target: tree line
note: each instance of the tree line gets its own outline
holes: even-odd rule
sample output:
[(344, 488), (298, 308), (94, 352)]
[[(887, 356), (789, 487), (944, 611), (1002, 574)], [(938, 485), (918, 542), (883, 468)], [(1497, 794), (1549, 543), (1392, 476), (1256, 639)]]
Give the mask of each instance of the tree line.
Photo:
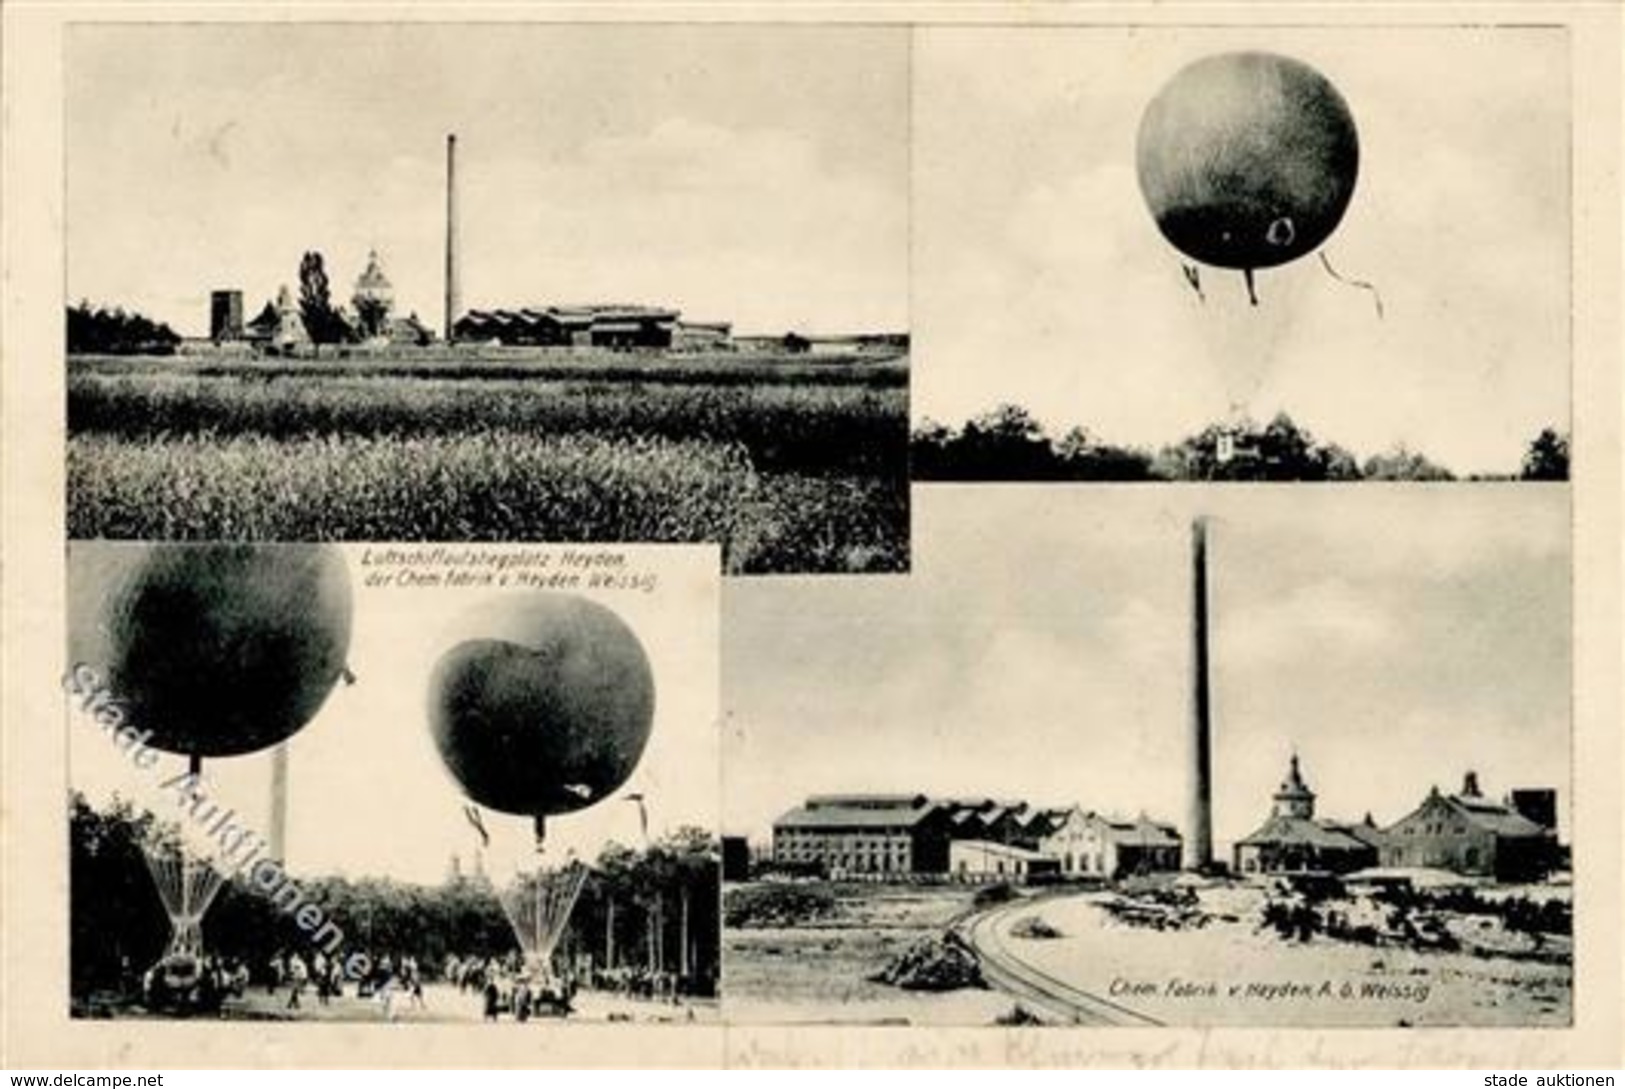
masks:
[(71, 353), (172, 355), (182, 338), (166, 324), (156, 322), (138, 313), (127, 312), (121, 307), (94, 306), (82, 299), (77, 305), (68, 307), (66, 314), (66, 350)]
[[(1079, 426), (1055, 438), (1021, 406), (1005, 405), (973, 418), (957, 429), (928, 419), (911, 434), (911, 478), (926, 481), (1349, 481), (1447, 481), (1457, 479), (1450, 470), (1403, 444), (1363, 460), (1334, 442), (1323, 442), (1282, 412), (1266, 423), (1215, 424), (1157, 451), (1102, 442)], [(1546, 427), (1528, 445), (1516, 480), (1567, 480), (1569, 473), (1569, 440), (1566, 434)]]

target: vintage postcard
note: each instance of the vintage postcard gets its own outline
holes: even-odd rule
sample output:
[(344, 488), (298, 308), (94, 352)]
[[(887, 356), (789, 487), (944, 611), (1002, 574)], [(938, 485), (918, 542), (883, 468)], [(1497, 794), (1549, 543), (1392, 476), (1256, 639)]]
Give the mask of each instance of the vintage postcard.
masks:
[(1621, 696), (1621, 49), (1618, 5), (1076, 3), (173, 5), (46, 0), (3, 7), (3, 498), (0, 1064), (12, 1068), (1616, 1068), (1625, 991)]

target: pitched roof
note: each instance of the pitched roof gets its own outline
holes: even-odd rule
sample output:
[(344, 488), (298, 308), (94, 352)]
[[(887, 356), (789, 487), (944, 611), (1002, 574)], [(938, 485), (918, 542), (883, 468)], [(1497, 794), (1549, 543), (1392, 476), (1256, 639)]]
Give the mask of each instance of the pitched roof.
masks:
[(917, 824), (936, 810), (931, 806), (916, 807), (908, 806), (874, 807), (802, 806), (787, 812), (774, 822), (774, 828), (854, 829), (911, 826)]
[(1113, 842), (1137, 846), (1158, 847), (1175, 847), (1181, 845), (1182, 840), (1178, 832), (1172, 826), (1144, 818), (1133, 821), (1107, 821), (1107, 835)]
[(1054, 856), (1012, 845), (984, 840), (954, 840), (949, 850), (959, 853), (970, 851), (977, 853), (1032, 862), (1054, 862)]
[(807, 808), (840, 807), (854, 808), (897, 807), (923, 807), (930, 803), (928, 798), (919, 794), (856, 793), (812, 795), (808, 798), (806, 804)]
[(1490, 801), (1482, 797), (1454, 795), (1447, 798), (1447, 802), (1472, 823), (1497, 835), (1515, 838), (1538, 837), (1544, 836), (1547, 830), (1503, 804)]
[(1238, 841), (1238, 845), (1299, 845), (1312, 847), (1319, 850), (1364, 850), (1371, 846), (1339, 826), (1304, 818), (1276, 814), (1270, 817), (1258, 830)]

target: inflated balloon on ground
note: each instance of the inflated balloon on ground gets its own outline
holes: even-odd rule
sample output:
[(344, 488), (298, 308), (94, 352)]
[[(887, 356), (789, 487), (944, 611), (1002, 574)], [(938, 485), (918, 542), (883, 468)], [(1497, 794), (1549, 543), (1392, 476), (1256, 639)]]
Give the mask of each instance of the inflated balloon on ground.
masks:
[(618, 615), (600, 604), (573, 595), (536, 593), (498, 599), (462, 618), (432, 674), (428, 708), (431, 731), (446, 765), (471, 801), (504, 812), (541, 818), (582, 809), (603, 799), (630, 778), (648, 741), (654, 711), (654, 684), (648, 657), (636, 635)]

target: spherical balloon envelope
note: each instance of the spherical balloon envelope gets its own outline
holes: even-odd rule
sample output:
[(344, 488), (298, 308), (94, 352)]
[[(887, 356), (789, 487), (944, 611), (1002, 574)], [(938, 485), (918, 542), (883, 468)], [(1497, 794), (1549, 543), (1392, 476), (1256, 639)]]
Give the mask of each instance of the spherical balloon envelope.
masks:
[(352, 626), (352, 593), (345, 559), (335, 546), (311, 544), (174, 543), (149, 546), (118, 565), (97, 606), (89, 630), (74, 633), (73, 657), (98, 672), (135, 729), (152, 731), (147, 743), (159, 750), (200, 757), (236, 756), (267, 748), (293, 735), (313, 718), (344, 671)]
[(1221, 268), (1251, 270), (1278, 266), (1316, 250), (1337, 227), (1352, 196), (1358, 171), (1358, 138), (1352, 115), (1338, 90), (1314, 68), (1295, 59), (1259, 51), (1208, 56), (1180, 70), (1149, 104), (1142, 118), (1137, 141), (1137, 169), (1141, 190), (1160, 231), (1173, 246), (1197, 262)]
[(496, 810), (540, 818), (579, 810), (606, 798), (632, 775), (648, 741), (654, 710), (653, 675), (642, 644), (624, 621), (606, 607), (572, 595), (540, 594), (508, 597), (468, 615), (459, 626), (460, 639), (439, 658), (431, 677), (428, 708), (431, 731), (445, 764), (472, 801)]

